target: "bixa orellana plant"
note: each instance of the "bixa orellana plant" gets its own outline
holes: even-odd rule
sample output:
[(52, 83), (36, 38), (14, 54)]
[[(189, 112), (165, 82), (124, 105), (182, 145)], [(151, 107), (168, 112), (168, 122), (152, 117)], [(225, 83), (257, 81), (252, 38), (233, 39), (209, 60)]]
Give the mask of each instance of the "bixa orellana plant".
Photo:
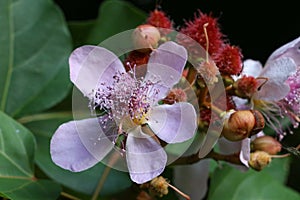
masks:
[[(70, 79), (75, 86), (73, 96), (73, 108), (74, 120), (63, 124), (56, 130), (51, 140), (50, 151), (53, 162), (62, 168), (75, 172), (86, 170), (101, 162), (113, 168), (129, 172), (131, 180), (140, 187), (139, 197), (161, 197), (167, 194), (170, 186), (187, 199), (194, 197), (192, 192), (188, 191), (188, 195), (180, 191), (163, 178), (162, 174), (169, 165), (189, 165), (210, 158), (220, 161), (225, 161), (247, 171), (249, 167), (259, 171), (269, 164), (272, 158), (282, 150), (280, 142), (285, 132), (280, 126), (282, 118), (288, 116), (295, 128), (299, 122), (299, 38), (280, 48), (271, 55), (264, 69), (255, 61), (244, 61), (240, 48), (230, 44), (221, 31), (217, 19), (211, 16), (200, 12), (194, 19), (178, 29), (173, 28), (173, 23), (161, 10), (153, 10), (146, 21), (135, 29), (126, 31), (109, 38), (97, 46), (87, 45), (76, 48), (69, 57)], [(262, 131), (266, 125), (276, 127), (274, 136), (266, 136)], [(248, 70), (257, 72), (252, 75)], [(217, 143), (219, 150), (214, 148)], [(204, 195), (207, 190), (203, 187)]]

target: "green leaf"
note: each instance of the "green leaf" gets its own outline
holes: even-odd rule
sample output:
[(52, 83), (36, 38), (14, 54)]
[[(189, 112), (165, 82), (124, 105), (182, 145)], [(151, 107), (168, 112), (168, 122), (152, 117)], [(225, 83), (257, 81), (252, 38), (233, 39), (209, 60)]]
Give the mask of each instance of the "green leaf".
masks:
[(86, 21), (72, 21), (68, 23), (68, 26), (72, 36), (73, 42), (75, 48), (85, 44), (87, 44), (87, 39), (91, 31), (94, 27), (96, 22), (96, 20), (90, 20)]
[[(36, 136), (37, 140), (37, 144), (36, 163), (45, 174), (57, 182), (75, 191), (86, 194), (92, 195), (99, 181), (106, 166), (100, 163), (88, 170), (81, 172), (76, 173), (65, 170), (55, 165), (52, 161), (50, 155), (50, 140), (57, 127), (64, 122), (68, 121), (72, 119), (71, 112), (69, 116), (65, 113), (54, 113), (53, 115), (45, 114), (49, 116), (48, 120), (47, 118), (41, 117), (42, 120), (30, 121), (32, 122), (27, 121), (26, 125)], [(101, 195), (110, 195), (114, 193), (119, 192), (127, 188), (132, 184), (127, 173), (118, 171), (112, 169), (109, 174), (101, 191)]]
[(46, 200), (52, 200), (57, 199), (60, 193), (61, 189), (59, 185), (51, 181), (45, 180), (35, 180), (37, 181), (29, 180), (14, 180), (10, 178), (8, 179), (0, 179), (0, 184), (1, 186), (5, 186), (5, 190), (1, 189), (0, 195), (2, 193), (4, 197), (11, 199), (20, 200), (37, 200), (41, 199)]
[(60, 186), (52, 182), (45, 180), (37, 180), (34, 174), (34, 155), (36, 147), (35, 140), (31, 132), (8, 116), (0, 111), (0, 122), (1, 120), (0, 129), (0, 195), (12, 199), (45, 199), (45, 197), (48, 199), (58, 197), (60, 192)]
[[(295, 200), (300, 199), (300, 194), (287, 187), (282, 183), (276, 179), (277, 177), (272, 176), (271, 173), (260, 171), (262, 172), (257, 172), (253, 170), (249, 170), (249, 171), (245, 173), (239, 171), (232, 167), (226, 165), (221, 169), (216, 169), (211, 178), (211, 182), (208, 197), (209, 200), (220, 199), (227, 199), (236, 200), (243, 199), (247, 200), (254, 199), (266, 199), (279, 200), (284, 199)], [(280, 170), (281, 168), (277, 169)]]
[(70, 88), (67, 59), (72, 49), (71, 38), (62, 14), (56, 5), (50, 0), (37, 1), (33, 0), (24, 0), (20, 1), (12, 0), (2, 0), (0, 3), (0, 66), (0, 110), (5, 112), (14, 117), (19, 117), (24, 115), (38, 112), (51, 107), (63, 99), (67, 94)]
[[(86, 41), (82, 41), (83, 44), (92, 44), (96, 45), (111, 36), (127, 30), (136, 28), (139, 25), (144, 23), (146, 19), (146, 13), (135, 7), (131, 4), (125, 1), (115, 0), (107, 0), (102, 3), (99, 11), (99, 15), (93, 27), (89, 27), (88, 24), (82, 25), (82, 28), (86, 27), (89, 33), (86, 39)], [(79, 29), (71, 29), (72, 31)], [(74, 31), (72, 35), (76, 34)], [(78, 28), (78, 23), (77, 26)]]

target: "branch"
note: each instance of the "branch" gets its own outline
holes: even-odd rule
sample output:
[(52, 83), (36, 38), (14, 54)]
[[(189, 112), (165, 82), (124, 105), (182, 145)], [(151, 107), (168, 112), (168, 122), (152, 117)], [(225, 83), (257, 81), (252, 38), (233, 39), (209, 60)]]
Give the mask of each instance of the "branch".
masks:
[(242, 165), (242, 164), (239, 158), (239, 154), (237, 153), (226, 155), (217, 153), (217, 152), (212, 151), (203, 158), (199, 158), (197, 153), (187, 156), (178, 158), (176, 161), (171, 164), (172, 166), (179, 165), (193, 164), (201, 160), (210, 158), (215, 160), (216, 161), (225, 161), (234, 164)]

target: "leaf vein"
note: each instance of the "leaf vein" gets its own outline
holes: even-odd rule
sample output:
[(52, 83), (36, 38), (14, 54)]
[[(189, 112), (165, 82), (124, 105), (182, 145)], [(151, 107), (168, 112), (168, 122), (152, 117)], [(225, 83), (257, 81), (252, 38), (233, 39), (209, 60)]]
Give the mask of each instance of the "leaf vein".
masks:
[(6, 107), (7, 98), (10, 84), (12, 76), (14, 60), (14, 21), (12, 7), (13, 5), (11, 0), (10, 0), (8, 6), (8, 10), (9, 26), (8, 28), (10, 33), (9, 38), (9, 47), (8, 52), (9, 50), (8, 63), (8, 67), (4, 88), (3, 94), (1, 102), (0, 109), (4, 111)]
[(32, 177), (32, 173), (31, 175), (30, 172), (28, 172), (23, 169), (13, 160), (4, 152), (2, 151), (0, 151), (0, 155), (1, 155), (13, 165), (21, 172), (27, 176), (30, 177)]

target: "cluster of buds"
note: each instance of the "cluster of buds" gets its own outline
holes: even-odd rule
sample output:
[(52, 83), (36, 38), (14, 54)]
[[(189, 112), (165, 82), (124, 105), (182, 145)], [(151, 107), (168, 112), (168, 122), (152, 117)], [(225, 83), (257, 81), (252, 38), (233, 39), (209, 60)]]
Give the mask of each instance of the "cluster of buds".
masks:
[[(195, 66), (187, 64), (182, 75), (190, 84), (196, 95), (199, 108), (198, 128), (200, 132), (208, 129), (211, 123), (218, 121), (215, 117), (222, 118), (223, 128), (220, 134), (220, 138), (223, 137), (232, 142), (241, 142), (248, 139), (251, 143), (251, 148), (247, 149), (250, 153), (246, 161), (251, 168), (260, 171), (270, 163), (273, 156), (280, 152), (282, 147), (275, 137), (258, 135), (270, 121), (268, 114), (254, 106), (243, 107), (238, 100), (242, 99), (251, 103), (258, 92), (270, 78), (266, 77), (256, 77), (243, 74), (243, 56), (241, 50), (238, 46), (232, 45), (222, 32), (218, 23), (218, 19), (214, 17), (210, 14), (198, 13), (193, 20), (187, 22), (181, 27), (175, 31), (173, 27), (173, 23), (166, 15), (163, 11), (155, 9), (149, 16), (146, 23), (136, 28), (133, 34), (134, 44), (138, 50), (131, 52), (125, 60), (125, 65), (129, 69), (141, 65), (146, 64), (152, 51), (160, 44), (168, 40), (171, 40), (168, 34), (174, 31), (176, 32), (175, 41), (187, 49), (189, 59)], [(184, 89), (180, 89), (176, 88), (171, 90), (167, 96), (161, 101), (164, 104), (172, 104), (187, 101), (187, 95)], [(222, 81), (225, 88), (226, 98), (213, 103), (209, 88), (214, 88), (214, 84)], [(167, 184), (163, 184), (162, 178), (157, 178), (146, 186), (158, 196), (162, 196), (167, 193)], [(204, 56), (195, 45), (195, 42), (200, 45), (204, 49), (206, 54)], [(298, 97), (294, 104), (299, 104), (299, 91), (296, 93), (288, 93)], [(279, 101), (278, 107), (284, 104), (287, 100), (286, 98)], [(222, 109), (218, 108), (221, 103), (227, 105)], [(242, 152), (235, 152), (234, 156)], [(298, 81), (297, 89), (300, 88)], [(294, 119), (300, 119), (295, 116)]]
[(282, 146), (281, 145), (276, 139), (271, 136), (267, 135), (263, 135), (254, 139), (251, 143), (251, 151), (249, 163), (249, 166), (253, 169), (260, 171), (267, 166), (268, 166), (271, 161), (273, 156), (277, 154), (282, 150)]
[(160, 176), (158, 177), (157, 177), (148, 182), (141, 185), (140, 186), (141, 189), (148, 189), (150, 195), (154, 197), (156, 196), (161, 197), (168, 194), (169, 191), (168, 190), (169, 184), (167, 180), (161, 176)]
[[(236, 46), (229, 44), (228, 40), (221, 31), (218, 23), (218, 19), (206, 14), (199, 12), (198, 16), (196, 15), (194, 20), (186, 22), (185, 26), (180, 28), (175, 40), (188, 50), (190, 59), (196, 62), (196, 66), (192, 67), (188, 66), (186, 67), (183, 75), (190, 83), (198, 98), (199, 110), (199, 128), (203, 129), (207, 129), (213, 117), (212, 113), (218, 109), (212, 109), (218, 106), (216, 102), (211, 102), (210, 95), (208, 91), (208, 85), (212, 85), (217, 82), (221, 81), (218, 75), (221, 75), (224, 85), (230, 89), (226, 93), (226, 99), (219, 101), (226, 104), (226, 109), (217, 111), (217, 115), (221, 116), (224, 112), (228, 113), (224, 119), (224, 127), (221, 136), (231, 141), (240, 141), (246, 138), (249, 138), (262, 130), (265, 125), (264, 117), (259, 111), (251, 109), (245, 110), (238, 110), (233, 100), (233, 96), (249, 96), (256, 87), (253, 87), (254, 82), (245, 78), (245, 81), (240, 80), (235, 82), (233, 77), (239, 74), (242, 69), (242, 54), (240, 49)], [(145, 24), (138, 26), (133, 32), (133, 40), (136, 50), (129, 53), (124, 62), (126, 69), (129, 70), (135, 67), (147, 64), (150, 54), (160, 44), (170, 39), (168, 33), (174, 32), (173, 23), (166, 15), (163, 11), (155, 9), (149, 16)], [(165, 104), (171, 104), (178, 102), (187, 101), (187, 95), (183, 89), (176, 88), (171, 90), (169, 94), (161, 102)], [(199, 49), (194, 48), (194, 42), (201, 45), (206, 54), (204, 59), (203, 54), (199, 53)]]
[(190, 197), (186, 194), (184, 193), (174, 186), (170, 184), (168, 180), (162, 176), (159, 176), (146, 183), (140, 185), (140, 188), (141, 190), (136, 199), (139, 200), (154, 200), (156, 196), (157, 197), (162, 197), (168, 194), (169, 192), (169, 188), (173, 189), (176, 192), (181, 196), (187, 200), (190, 200)]

